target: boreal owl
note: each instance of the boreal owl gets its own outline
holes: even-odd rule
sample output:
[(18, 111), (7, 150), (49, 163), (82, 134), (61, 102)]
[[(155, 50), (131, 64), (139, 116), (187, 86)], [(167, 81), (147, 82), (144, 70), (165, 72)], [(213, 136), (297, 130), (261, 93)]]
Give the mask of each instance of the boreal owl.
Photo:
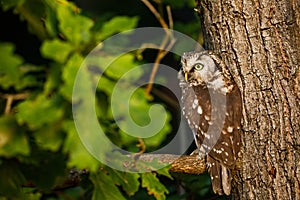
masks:
[(217, 55), (210, 51), (194, 52), (188, 52), (183, 54), (181, 60), (182, 67), (178, 73), (179, 83), (182, 90), (182, 111), (193, 133), (197, 148), (194, 152), (198, 152), (198, 157), (206, 159), (206, 165), (212, 181), (212, 187), (214, 192), (220, 195), (224, 194), (229, 195), (231, 190), (232, 171), (235, 167), (236, 162), (239, 156), (241, 145), (241, 130), (242, 104), (240, 90), (230, 74), (229, 70), (221, 59)]

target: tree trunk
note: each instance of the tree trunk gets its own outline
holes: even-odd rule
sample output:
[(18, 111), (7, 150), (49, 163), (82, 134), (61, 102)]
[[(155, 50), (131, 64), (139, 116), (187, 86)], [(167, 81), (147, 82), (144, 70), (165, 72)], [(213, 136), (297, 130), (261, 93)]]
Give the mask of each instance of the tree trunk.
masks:
[(299, 103), (300, 91), (299, 87), (300, 71), (300, 12), (298, 0), (247, 0), (243, 1), (237, 0), (198, 0), (197, 7), (202, 24), (205, 41), (205, 48), (216, 50), (230, 69), (242, 93), (243, 99), (243, 155), (240, 168), (235, 177), (232, 194), (232, 199), (278, 199), (282, 200), (295, 199), (300, 199), (300, 108)]

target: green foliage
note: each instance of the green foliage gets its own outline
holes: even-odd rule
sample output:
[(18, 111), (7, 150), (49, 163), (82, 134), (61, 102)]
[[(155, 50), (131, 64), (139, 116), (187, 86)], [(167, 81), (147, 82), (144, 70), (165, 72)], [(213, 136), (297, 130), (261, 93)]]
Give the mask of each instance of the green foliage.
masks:
[(54, 39), (54, 40), (44, 42), (41, 48), (41, 52), (44, 57), (47, 58), (52, 59), (60, 63), (64, 63), (71, 52), (73, 48), (73, 46), (72, 45), (66, 42), (64, 42), (58, 39)]
[(146, 188), (148, 192), (148, 194), (152, 195), (157, 199), (161, 200), (166, 199), (165, 193), (166, 195), (168, 192), (167, 188), (164, 185), (160, 184), (160, 182), (156, 175), (156, 174), (148, 172), (147, 173), (143, 173), (141, 176), (142, 182), (142, 187)]
[(91, 179), (94, 184), (94, 191), (92, 199), (95, 200), (102, 199), (106, 200), (115, 199), (125, 200), (125, 199), (115, 184), (111, 176), (108, 174), (101, 172), (97, 173), (96, 173), (91, 176)]
[(0, 83), (2, 88), (4, 89), (8, 89), (13, 88), (18, 91), (24, 89), (28, 87), (36, 86), (40, 85), (36, 77), (30, 74), (30, 73), (35, 72), (41, 71), (42, 70), (38, 66), (34, 66), (30, 64), (26, 64), (25, 65), (24, 60), (21, 56), (14, 54), (15, 46), (11, 43), (0, 43)]
[(133, 28), (136, 27), (138, 21), (138, 17), (137, 17), (118, 16), (115, 17), (108, 21), (102, 26), (100, 30), (97, 34), (96, 36), (98, 40), (103, 40), (114, 34), (128, 30)]
[[(142, 87), (135, 90), (129, 101), (131, 116), (126, 115), (126, 111), (123, 104), (119, 104), (117, 117), (112, 115), (112, 92), (118, 81), (122, 78), (121, 92), (118, 98), (125, 98), (123, 91), (127, 90), (142, 77), (149, 77), (151, 69), (147, 71), (135, 67), (141, 63), (133, 52), (123, 55), (112, 63), (97, 83), (98, 71), (102, 72), (104, 68), (102, 64), (112, 59), (114, 55), (109, 54), (98, 56), (96, 68), (86, 70), (83, 78), (84, 84), (81, 88), (85, 96), (93, 98), (90, 89), (96, 87), (95, 105), (88, 105), (84, 103), (76, 96), (72, 97), (75, 78), (78, 71), (88, 53), (100, 42), (117, 33), (138, 27), (141, 22), (140, 16), (120, 15), (113, 13), (98, 13), (94, 16), (90, 13), (82, 11), (74, 3), (64, 0), (1, 0), (1, 7), (4, 12), (9, 12), (19, 15), (20, 21), (25, 21), (28, 27), (28, 31), (40, 40), (39, 48), (42, 59), (42, 64), (31, 63), (25, 54), (21, 52), (16, 53), (17, 44), (1, 41), (0, 46), (0, 75), (1, 103), (0, 110), (3, 114), (0, 119), (0, 199), (147, 199), (167, 199), (170, 187), (163, 184), (162, 180), (171, 180), (172, 176), (168, 172), (168, 168), (164, 168), (156, 172), (138, 173), (120, 172), (102, 164), (86, 149), (77, 132), (72, 113), (72, 101), (85, 112), (81, 119), (88, 125), (93, 114), (88, 111), (91, 106), (95, 106), (98, 120), (107, 137), (118, 146), (130, 151), (136, 152), (140, 150), (137, 146), (139, 140), (125, 131), (118, 127), (117, 123), (127, 130), (135, 129), (127, 122), (131, 117), (137, 125), (145, 126), (153, 120), (157, 124), (166, 121), (159, 133), (154, 136), (142, 139), (147, 151), (155, 150), (167, 139), (172, 130), (170, 110), (165, 112), (162, 106), (153, 107), (154, 103), (145, 94), (145, 89)], [(175, 23), (175, 28), (194, 35), (195, 26), (191, 23)], [(162, 2), (176, 9), (191, 5), (191, 1), (185, 3), (180, 0)], [(71, 169), (86, 170), (87, 174), (74, 176), (69, 173)], [(80, 185), (68, 185), (68, 180), (73, 180), (81, 179)], [(128, 71), (135, 68), (135, 72), (123, 78)], [(103, 141), (95, 141), (104, 146)], [(34, 47), (28, 46), (29, 51)]]
[[(20, 125), (27, 124), (30, 129), (35, 130), (40, 128), (46, 124), (53, 124), (57, 122), (62, 116), (63, 115), (63, 111), (61, 107), (60, 107), (62, 99), (58, 96), (55, 95), (51, 97), (46, 97), (46, 96), (42, 94), (33, 99), (26, 100), (21, 103), (17, 105), (18, 112), (16, 115), (17, 120)], [(47, 115), (44, 114), (47, 113)]]
[(0, 117), (0, 156), (7, 157), (14, 157), (20, 155), (29, 155), (30, 152), (29, 143), (26, 136), (15, 120), (16, 119), (11, 116), (4, 116)]

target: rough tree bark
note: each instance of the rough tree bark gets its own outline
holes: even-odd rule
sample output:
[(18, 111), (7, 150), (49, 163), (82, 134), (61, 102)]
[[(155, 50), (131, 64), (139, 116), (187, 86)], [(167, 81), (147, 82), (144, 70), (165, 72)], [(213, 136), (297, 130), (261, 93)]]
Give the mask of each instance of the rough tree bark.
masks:
[(300, 72), (300, 2), (296, 0), (243, 0), (196, 0), (205, 40), (205, 48), (216, 50), (221, 56), (230, 69), (242, 93), (243, 99), (243, 155), (241, 167), (235, 178), (232, 199), (300, 199), (300, 109), (299, 102), (300, 92), (299, 88)]

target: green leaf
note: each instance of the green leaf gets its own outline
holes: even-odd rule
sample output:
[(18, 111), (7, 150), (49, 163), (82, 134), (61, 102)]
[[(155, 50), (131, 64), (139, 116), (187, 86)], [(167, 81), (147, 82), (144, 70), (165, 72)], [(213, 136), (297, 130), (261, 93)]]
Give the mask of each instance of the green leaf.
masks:
[(15, 7), (24, 3), (25, 0), (1, 0), (1, 5), (4, 11), (6, 11), (11, 8), (14, 7)]
[(142, 187), (146, 188), (148, 192), (149, 195), (153, 195), (157, 200), (163, 200), (167, 197), (164, 195), (169, 193), (165, 186), (161, 183), (154, 173), (146, 172), (148, 173), (144, 173), (141, 175), (142, 181)]
[(108, 168), (110, 176), (116, 185), (121, 185), (124, 191), (130, 196), (134, 195), (138, 190), (140, 185), (139, 179), (140, 175), (136, 173), (131, 173), (123, 172), (111, 169), (112, 168)]
[(54, 123), (49, 124), (46, 124), (43, 128), (36, 131), (33, 136), (36, 140), (37, 145), (42, 149), (54, 151), (58, 151), (62, 144), (64, 137), (64, 135), (61, 130), (61, 124), (59, 123)]
[(138, 17), (119, 16), (116, 16), (109, 21), (104, 24), (101, 29), (99, 33), (97, 33), (96, 37), (98, 38), (96, 39), (103, 40), (112, 35), (117, 33), (132, 29), (136, 27), (136, 25), (137, 27)]
[[(144, 89), (140, 88), (135, 90), (130, 99), (129, 104), (124, 104), (123, 102), (115, 103), (113, 108), (118, 111), (114, 116), (115, 119), (119, 119), (118, 121), (120, 125), (121, 130), (120, 131), (122, 141), (131, 143), (137, 139), (128, 135), (137, 136), (141, 133), (137, 131), (136, 127), (141, 126), (145, 126), (149, 124), (156, 124), (155, 128), (149, 127), (148, 131), (142, 134), (141, 137), (145, 137), (144, 139), (147, 149), (153, 147), (158, 147), (161, 143), (171, 131), (171, 127), (170, 123), (171, 117), (170, 113), (157, 105), (156, 104), (154, 110), (154, 105), (148, 102)], [(124, 92), (117, 92), (118, 96), (113, 97), (123, 100), (128, 98)], [(126, 91), (130, 87), (123, 83), (121, 90)], [(127, 109), (129, 109), (130, 115), (127, 114)], [(150, 120), (149, 113), (151, 109), (151, 118)], [(151, 138), (146, 136), (151, 135)], [(130, 122), (133, 120), (133, 123)]]
[(47, 79), (45, 83), (44, 84), (44, 89), (43, 93), (46, 95), (50, 95), (59, 88), (62, 86), (60, 86), (61, 82), (61, 68), (63, 68), (63, 66), (62, 65), (57, 63), (53, 63), (49, 68), (47, 72)]
[(29, 73), (34, 72), (38, 72), (42, 70), (42, 68), (40, 67), (29, 64), (23, 64), (23, 58), (15, 54), (14, 53), (14, 45), (10, 43), (0, 43), (0, 53), (1, 51), (0, 58), (0, 86), (5, 89), (12, 87), (17, 90), (20, 90), (27, 87), (38, 86), (42, 84), (38, 82), (38, 77), (31, 74)]
[(17, 106), (18, 113), (16, 114), (17, 120), (19, 124), (23, 124), (26, 123), (33, 130), (37, 129), (48, 123), (53, 123), (58, 121), (63, 115), (63, 109), (59, 106), (61, 106), (61, 98), (58, 96), (47, 97), (42, 94), (33, 99), (34, 100), (27, 99), (29, 100), (24, 101)]
[(40, 200), (42, 196), (42, 194), (38, 192), (33, 192), (35, 193), (28, 193), (24, 194), (24, 197), (23, 198), (27, 200)]
[(157, 118), (162, 119), (162, 112), (165, 112), (166, 114), (166, 122), (162, 128), (162, 129), (157, 132), (154, 136), (148, 138), (144, 138), (144, 141), (147, 147), (151, 147), (154, 148), (159, 146), (166, 138), (168, 134), (172, 131), (172, 127), (170, 123), (172, 117), (170, 113), (171, 112), (165, 111), (161, 111), (161, 113), (158, 109), (158, 111), (153, 113), (153, 118)]
[(52, 59), (60, 63), (64, 63), (69, 55), (73, 49), (73, 47), (68, 43), (62, 41), (58, 39), (55, 39), (50, 41), (48, 40), (43, 43), (41, 47), (41, 51), (42, 55), (46, 58)]
[(103, 76), (102, 76), (99, 81), (98, 84), (98, 90), (100, 90), (107, 94), (109, 96), (111, 96), (113, 89), (116, 83), (116, 82), (109, 79)]
[(67, 136), (65, 142), (63, 151), (69, 154), (69, 157), (67, 165), (70, 167), (74, 167), (74, 166), (80, 169), (88, 169), (93, 172), (98, 170), (100, 165), (99, 161), (94, 158), (86, 149), (83, 145), (79, 137), (75, 128), (75, 125), (73, 121), (66, 121), (64, 124), (64, 129), (67, 133)]
[[(56, 13), (50, 6), (46, 6), (46, 11), (45, 26), (48, 34), (52, 37), (56, 37), (56, 36), (58, 32), (58, 21), (56, 17)], [(48, 0), (47, 2), (49, 2)]]
[[(121, 56), (119, 56), (116, 60), (116, 57), (108, 55), (99, 57), (91, 55), (88, 59), (88, 63), (90, 66), (94, 66), (94, 67), (102, 72), (104, 72), (106, 76), (114, 80), (116, 80), (122, 78), (122, 81), (127, 81), (132, 83), (133, 82), (139, 79), (143, 73), (144, 73), (143, 68), (137, 67), (138, 63), (135, 62), (135, 58), (133, 54), (126, 54)], [(129, 71), (134, 68), (134, 72), (129, 73), (131, 72)], [(101, 84), (99, 84), (99, 87), (104, 89), (104, 87), (101, 87)]]
[(102, 172), (95, 173), (90, 175), (90, 178), (94, 185), (93, 197), (91, 198), (94, 200), (100, 200), (98, 199), (105, 200), (110, 200), (114, 199), (119, 200), (125, 200), (125, 198), (121, 193), (117, 187), (114, 183), (114, 180), (107, 174), (101, 171)]
[(90, 30), (94, 23), (91, 19), (74, 12), (74, 11), (71, 6), (66, 3), (67, 4), (59, 4), (57, 8), (57, 18), (59, 22), (59, 28), (67, 39), (71, 42), (77, 46), (80, 44), (88, 42), (91, 38), (91, 34)]
[(22, 155), (29, 155), (30, 151), (30, 150), (26, 135), (18, 125), (13, 116), (2, 116), (0, 119), (0, 154), (1, 156), (10, 157), (16, 156), (21, 154)]
[(75, 54), (71, 56), (71, 57), (68, 61), (63, 69), (62, 76), (64, 83), (60, 90), (61, 94), (65, 97), (71, 102), (72, 101), (72, 97), (73, 87), (77, 72), (81, 65), (83, 61), (83, 59), (79, 54)]
[(0, 43), (0, 53), (1, 51), (0, 58), (0, 85), (5, 89), (7, 89), (12, 86), (17, 86), (20, 82), (20, 80), (23, 75), (22, 71), (18, 68), (23, 63), (23, 59), (19, 56), (14, 54), (14, 45), (9, 43)]
[(164, 167), (156, 171), (158, 174), (165, 176), (173, 180), (173, 177), (170, 175), (169, 170), (171, 167), (171, 165), (170, 165), (166, 167)]
[[(25, 183), (26, 180), (24, 176), (20, 170), (19, 164), (13, 161), (2, 161), (1, 159), (0, 166), (0, 186), (1, 184), (0, 191), (0, 197), (5, 195), (8, 199), (12, 199), (9, 197), (15, 197), (16, 199), (21, 199), (20, 196), (22, 195), (22, 192), (21, 185)], [(20, 198), (16, 198), (17, 197), (19, 197)]]
[[(109, 65), (105, 72), (107, 75), (108, 76), (114, 79), (118, 79), (120, 78), (126, 73), (133, 68), (137, 66), (137, 62), (136, 64), (134, 60), (135, 59), (133, 54), (125, 54), (125, 55), (118, 57), (119, 58)], [(124, 80), (130, 81), (134, 81), (138, 79), (143, 73), (142, 68), (136, 68), (134, 72), (135, 73), (128, 73), (124, 78)]]

